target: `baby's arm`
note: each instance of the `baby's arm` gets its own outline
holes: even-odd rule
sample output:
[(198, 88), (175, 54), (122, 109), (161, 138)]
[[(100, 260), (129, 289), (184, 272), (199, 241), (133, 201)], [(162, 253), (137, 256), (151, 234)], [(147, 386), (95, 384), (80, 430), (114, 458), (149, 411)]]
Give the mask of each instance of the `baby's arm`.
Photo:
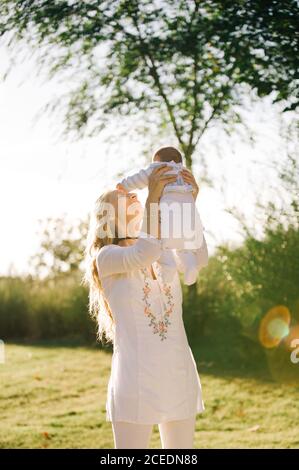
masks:
[(145, 188), (148, 184), (149, 179), (149, 175), (152, 170), (149, 166), (148, 168), (140, 170), (140, 171), (134, 174), (124, 178), (118, 183), (117, 188), (120, 189), (124, 189), (127, 191), (135, 190), (136, 189), (141, 189)]

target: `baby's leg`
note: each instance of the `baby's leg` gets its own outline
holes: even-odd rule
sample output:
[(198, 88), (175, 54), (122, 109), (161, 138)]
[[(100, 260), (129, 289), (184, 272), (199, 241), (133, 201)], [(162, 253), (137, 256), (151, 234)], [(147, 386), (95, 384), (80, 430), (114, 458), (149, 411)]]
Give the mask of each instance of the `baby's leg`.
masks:
[(198, 273), (198, 262), (197, 258), (196, 253), (191, 251), (192, 250), (177, 250), (176, 253), (180, 261), (184, 275), (184, 282), (186, 285), (190, 285), (195, 283), (197, 279)]
[(176, 263), (171, 250), (165, 249), (163, 249), (161, 253), (160, 257), (158, 261), (160, 263), (161, 267), (161, 274), (163, 281), (167, 283), (172, 282), (173, 279), (176, 272)]

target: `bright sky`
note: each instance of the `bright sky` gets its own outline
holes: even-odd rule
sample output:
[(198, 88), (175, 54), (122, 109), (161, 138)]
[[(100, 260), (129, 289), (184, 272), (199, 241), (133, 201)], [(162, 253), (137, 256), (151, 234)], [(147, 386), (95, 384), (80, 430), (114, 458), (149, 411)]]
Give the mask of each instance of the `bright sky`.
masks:
[[(57, 93), (56, 85), (35, 77), (36, 64), (31, 60), (24, 64), (18, 64), (5, 82), (0, 82), (0, 208), (1, 222), (0, 273), (4, 274), (9, 270), (14, 273), (26, 273), (28, 257), (36, 252), (39, 246), (38, 219), (63, 215), (69, 219), (86, 217), (96, 197), (106, 188), (113, 187), (117, 181), (116, 174), (123, 170), (127, 175), (138, 169), (140, 146), (131, 142), (130, 137), (121, 141), (117, 148), (104, 143), (101, 136), (91, 139), (74, 143), (57, 141), (52, 117), (42, 116), (34, 125), (34, 119), (41, 106)], [(215, 185), (212, 189), (203, 183), (198, 199), (198, 206), (206, 231), (207, 242), (211, 253), (216, 244), (225, 241), (232, 243), (241, 241), (237, 223), (224, 209), (229, 205), (234, 205), (244, 212), (248, 221), (254, 222), (255, 207), (254, 203), (257, 193), (269, 199), (269, 182), (273, 186), (275, 177), (266, 166), (273, 155), (282, 152), (282, 143), (278, 133), (278, 112), (267, 99), (256, 105), (246, 114), (246, 122), (257, 135), (256, 147), (251, 147), (237, 135), (225, 139), (223, 133), (216, 129), (211, 129), (203, 138), (200, 145), (207, 158), (209, 175)], [(0, 77), (6, 69), (9, 53), (3, 45), (0, 49)], [(195, 153), (193, 172), (201, 185), (201, 170)], [(176, 141), (171, 137), (159, 141), (155, 147), (162, 145), (175, 145)], [(221, 158), (216, 154), (217, 147), (221, 154)], [(148, 153), (150, 162), (152, 149)], [(146, 194), (143, 190), (142, 202)], [(220, 191), (222, 184), (224, 193)]]

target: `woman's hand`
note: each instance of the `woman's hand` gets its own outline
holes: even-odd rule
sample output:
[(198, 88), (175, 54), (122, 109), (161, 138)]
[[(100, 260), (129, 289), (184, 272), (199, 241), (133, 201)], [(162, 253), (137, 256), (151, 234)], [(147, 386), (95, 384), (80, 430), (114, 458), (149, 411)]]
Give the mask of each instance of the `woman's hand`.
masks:
[(141, 229), (159, 239), (161, 238), (161, 223), (159, 202), (165, 185), (168, 183), (176, 181), (178, 175), (174, 174), (167, 175), (164, 173), (170, 170), (169, 165), (165, 164), (155, 168), (152, 172), (149, 177), (148, 186), (148, 195), (145, 206), (147, 216), (144, 222), (146, 226)]
[(120, 190), (126, 193), (128, 192), (124, 186), (120, 183), (119, 182), (116, 186), (116, 189)]
[(195, 202), (199, 191), (199, 187), (192, 173), (189, 169), (185, 168), (182, 168), (181, 173), (182, 177), (184, 181), (185, 182), (192, 185), (193, 189), (193, 195)]
[(148, 195), (147, 202), (154, 202), (159, 203), (163, 190), (166, 184), (176, 181), (177, 175), (175, 174), (165, 175), (166, 172), (171, 170), (167, 164), (165, 164), (155, 168), (152, 172), (149, 177), (148, 188)]

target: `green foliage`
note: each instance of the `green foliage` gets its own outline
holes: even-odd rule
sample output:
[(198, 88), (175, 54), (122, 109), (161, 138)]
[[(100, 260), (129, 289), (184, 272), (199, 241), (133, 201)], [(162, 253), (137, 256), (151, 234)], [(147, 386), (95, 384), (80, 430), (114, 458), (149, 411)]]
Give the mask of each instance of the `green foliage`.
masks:
[(81, 265), (83, 257), (88, 227), (88, 222), (84, 220), (80, 220), (76, 222), (68, 223), (65, 218), (47, 218), (41, 222), (40, 235), (39, 237), (41, 241), (39, 250), (35, 255), (31, 257), (29, 261), (31, 274), (35, 278), (56, 278), (60, 275), (72, 274), (77, 272)]
[[(264, 351), (258, 340), (258, 331), (260, 322), (269, 309), (278, 305), (284, 305), (289, 308), (293, 324), (299, 323), (299, 294), (298, 290), (299, 270), (299, 227), (289, 226), (287, 230), (278, 225), (275, 230), (268, 228), (264, 239), (247, 238), (243, 246), (233, 250), (225, 246), (219, 247), (214, 257), (210, 259), (209, 265), (200, 272), (198, 283), (198, 295), (189, 299), (188, 290), (184, 287), (184, 318), (190, 340), (194, 346), (198, 348), (202, 357), (207, 361), (212, 361), (217, 363), (218, 370), (225, 369), (246, 368), (247, 371), (254, 370), (256, 374), (259, 368), (267, 370), (266, 358), (271, 359), (272, 355), (266, 356)], [(275, 354), (285, 359), (290, 366), (289, 356), (282, 348)]]
[(295, 0), (284, 2), (273, 0), (261, 2), (255, 0), (231, 2), (227, 0), (175, 1), (164, 0), (158, 3), (147, 0), (80, 1), (50, 0), (2, 0), (0, 8), (0, 36), (11, 46), (22, 40), (26, 40), (38, 54), (41, 65), (49, 71), (50, 77), (60, 74), (71, 92), (52, 103), (48, 103), (45, 109), (63, 108), (65, 112), (65, 132), (77, 136), (97, 134), (110, 124), (116, 129), (116, 120), (138, 115), (134, 128), (137, 133), (147, 134), (152, 125), (157, 134), (171, 131), (176, 137), (189, 167), (192, 163), (192, 154), (207, 127), (215, 120), (220, 121), (225, 131), (230, 133), (232, 124), (241, 122), (241, 116), (233, 105), (242, 103), (242, 85), (248, 85), (260, 97), (274, 93), (273, 100), (286, 102), (285, 110), (295, 110), (298, 104), (296, 73), (298, 69), (298, 38), (295, 33), (298, 20), (298, 7)]
[(95, 339), (95, 324), (89, 317), (87, 309), (88, 298), (86, 288), (80, 285), (80, 278), (78, 274), (71, 277), (61, 276), (56, 279), (51, 279), (36, 281), (29, 278), (24, 279), (4, 277), (0, 279), (0, 337), (4, 340), (9, 338), (26, 339), (44, 339), (63, 338), (69, 336), (90, 341)]

